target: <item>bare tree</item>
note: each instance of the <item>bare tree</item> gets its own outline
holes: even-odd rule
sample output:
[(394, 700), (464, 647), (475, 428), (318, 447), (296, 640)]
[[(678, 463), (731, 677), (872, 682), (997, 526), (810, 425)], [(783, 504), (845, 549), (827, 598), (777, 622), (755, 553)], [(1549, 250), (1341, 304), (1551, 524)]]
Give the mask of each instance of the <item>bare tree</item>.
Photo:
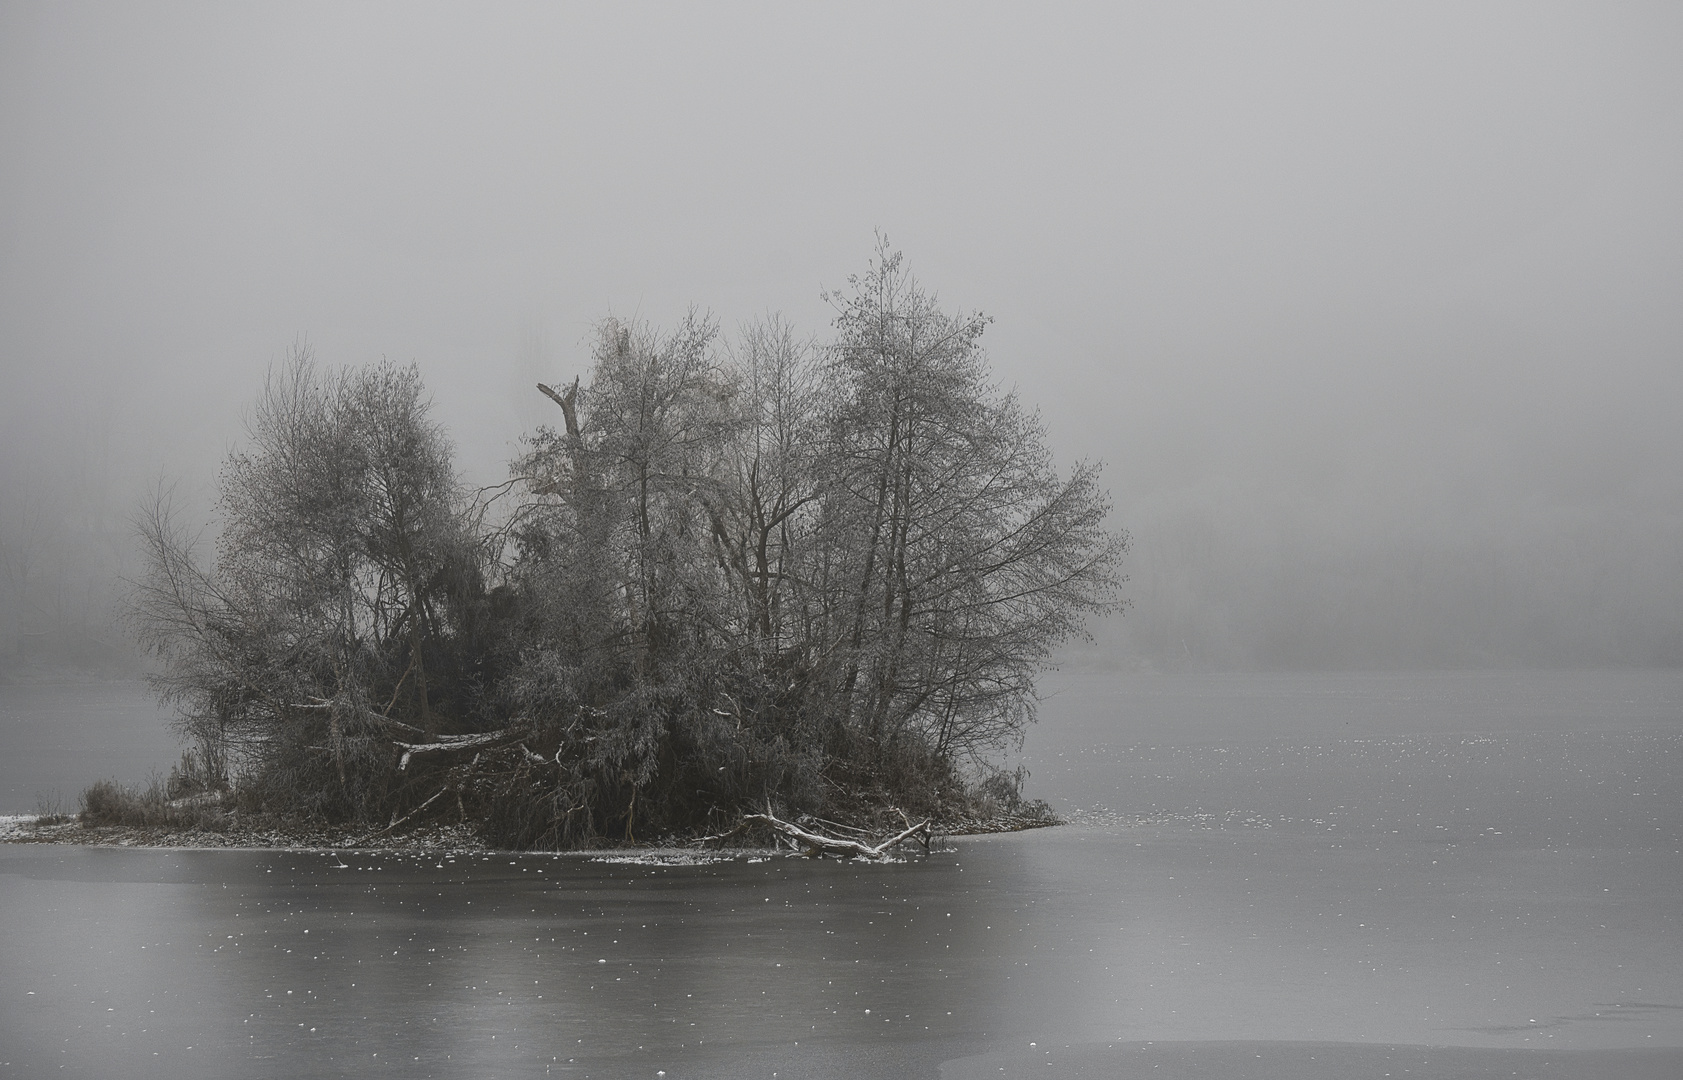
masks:
[(692, 313), (668, 333), (609, 319), (599, 325), (591, 371), (567, 384), (537, 388), (560, 407), (562, 425), (535, 431), (500, 491), (523, 493), (501, 527), (483, 530), (487, 503), (464, 499), (414, 369), (388, 365), (324, 375), (302, 349), (269, 379), (248, 420), (249, 444), (224, 464), (214, 562), (160, 493), (137, 521), (149, 557), (131, 604), (143, 640), (166, 661), (155, 684), (179, 709), (206, 771), (314, 812), (405, 821), (429, 806), (469, 806), (498, 843), (574, 847), (603, 837), (714, 826), (747, 810), (820, 810), (839, 801), (867, 814), (890, 803), (932, 814), (966, 796), (966, 766), (1013, 742), (1033, 718), (1035, 674), (1090, 615), (1116, 609), (1125, 534), (1107, 529), (1108, 500), (1087, 463), (1060, 477), (1038, 418), (992, 384), (980, 343), (986, 317), (945, 313), (884, 243), (869, 271), (836, 296), (835, 340), (825, 348), (802, 342), (777, 318), (748, 326), (724, 349), (713, 320)]
[(1107, 530), (1108, 501), (1090, 464), (1059, 477), (1038, 419), (990, 383), (980, 340), (986, 318), (945, 314), (888, 248), (837, 304), (837, 340), (825, 350), (802, 344), (780, 320), (747, 326), (725, 357), (715, 356), (713, 324), (692, 316), (669, 334), (604, 321), (588, 383), (541, 390), (561, 406), (565, 428), (540, 430), (514, 471), (529, 482), (513, 574), (532, 629), (509, 685), (509, 710), (548, 723), (564, 813), (629, 833), (642, 805), (647, 821), (692, 822), (697, 809), (768, 800), (821, 804), (823, 783), (897, 787), (901, 798), (929, 799), (963, 764), (1012, 743), (1034, 717), (1034, 677), (1060, 641), (1083, 632), (1087, 617), (1116, 608), (1125, 535)]
[(465, 506), (442, 433), (430, 420), (417, 371), (388, 364), (326, 376), (304, 348), (270, 377), (248, 420), (249, 446), (229, 457), (219, 478), (222, 527), (211, 567), (201, 564), (201, 545), (178, 526), (167, 492), (146, 505), (136, 522), (148, 559), (132, 593), (131, 612), (142, 638), (165, 662), (156, 687), (181, 708), (181, 723), (217, 776), (231, 766), (319, 808), (358, 814), (380, 798), (378, 777), (390, 771), (392, 734), (456, 729), (468, 720), (455, 700), (442, 703), (430, 687), (434, 667), (450, 667), (452, 647), (479, 586), (477, 544), (466, 528)]
[(832, 361), (839, 390), (828, 418), (827, 541), (839, 547), (830, 584), (847, 626), (831, 628), (846, 657), (839, 692), (843, 714), (875, 745), (915, 732), (941, 755), (984, 752), (1017, 738), (1033, 713), (1033, 677), (1059, 642), (1082, 631), (1087, 616), (1116, 609), (1126, 535), (1107, 531), (1108, 500), (1097, 484), (1097, 467), (1082, 463), (1066, 481), (1053, 468), (1042, 425), (1011, 395), (992, 387), (980, 341), (988, 319), (980, 315), (950, 315), (904, 270), (902, 257), (882, 243), (869, 273), (851, 280), (851, 293), (831, 297), (838, 311)]
[(813, 522), (818, 501), (818, 458), (822, 450), (819, 422), (824, 380), (814, 345), (797, 341), (790, 326), (776, 317), (744, 327), (729, 371), (739, 409), (725, 447), (725, 466), (721, 481), (709, 502), (718, 565), (733, 579), (740, 608), (738, 628), (760, 648), (774, 654), (804, 643), (806, 628), (798, 619), (809, 581), (802, 561), (811, 546)]

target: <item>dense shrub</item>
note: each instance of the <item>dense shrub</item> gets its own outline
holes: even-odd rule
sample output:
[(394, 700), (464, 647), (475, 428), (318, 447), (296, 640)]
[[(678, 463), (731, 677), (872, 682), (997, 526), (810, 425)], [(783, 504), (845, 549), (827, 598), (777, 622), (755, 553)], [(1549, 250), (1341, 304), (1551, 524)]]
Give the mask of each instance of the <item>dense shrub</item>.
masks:
[(217, 794), (204, 792), (173, 798), (168, 795), (168, 781), (155, 774), (145, 787), (122, 785), (113, 780), (100, 780), (91, 785), (81, 793), (79, 821), (91, 826), (117, 825), (150, 828), (221, 830), (228, 821)]

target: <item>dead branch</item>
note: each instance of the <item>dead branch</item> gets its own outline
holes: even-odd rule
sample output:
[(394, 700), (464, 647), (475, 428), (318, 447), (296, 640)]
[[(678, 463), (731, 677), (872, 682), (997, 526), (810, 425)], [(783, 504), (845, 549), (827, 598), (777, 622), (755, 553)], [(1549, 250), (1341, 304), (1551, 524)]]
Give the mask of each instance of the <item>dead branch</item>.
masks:
[(432, 752), (455, 752), (485, 746), (520, 736), (522, 732), (505, 730), (471, 735), (442, 735), (437, 741), (428, 743), (415, 743), (393, 742), (397, 746), (403, 748), (404, 752), (398, 766), (400, 771), (404, 771), (413, 755)]
[(781, 836), (807, 849), (808, 855), (832, 855), (842, 858), (860, 857), (871, 859), (881, 859), (892, 849), (907, 840), (920, 834), (927, 847), (931, 826), (930, 821), (924, 821), (910, 827), (874, 846), (854, 840), (841, 839), (810, 831), (767, 814), (748, 814), (743, 817), (744, 822), (757, 821), (768, 825)]
[[(808, 815), (803, 817), (803, 820), (814, 822), (840, 832), (854, 834), (858, 836), (870, 836), (869, 830), (848, 825)], [(905, 824), (910, 825), (909, 819)]]
[(397, 828), (418, 815), (439, 798), (452, 789), (447, 785), (408, 814), (394, 821), (386, 827), (368, 834), (353, 841), (348, 845), (353, 847)]
[(575, 443), (580, 439), (580, 431), (576, 411), (576, 401), (579, 388), (579, 379), (575, 379), (565, 392), (558, 392), (543, 383), (537, 384), (538, 389), (562, 408), (564, 418), (565, 428), (570, 442)]
[(395, 727), (418, 733), (423, 732), (422, 728), (346, 701), (339, 697), (331, 698), (314, 697), (310, 703), (289, 703), (286, 708), (330, 711), (336, 709), (344, 709), (360, 715), (364, 719), (388, 726)]
[(724, 840), (736, 835), (748, 826), (748, 821), (743, 819), (730, 829), (721, 833), (694, 838), (690, 843), (699, 845)]

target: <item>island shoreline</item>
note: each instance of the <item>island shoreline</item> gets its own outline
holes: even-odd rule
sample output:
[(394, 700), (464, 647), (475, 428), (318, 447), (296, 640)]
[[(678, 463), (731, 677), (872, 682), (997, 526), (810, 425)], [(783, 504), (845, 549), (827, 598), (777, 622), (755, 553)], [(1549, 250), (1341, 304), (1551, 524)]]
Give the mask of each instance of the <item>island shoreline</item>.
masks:
[[(371, 843), (374, 837), (322, 826), (292, 823), (263, 828), (233, 828), (226, 831), (121, 825), (87, 825), (73, 818), (65, 820), (39, 815), (0, 816), (0, 844), (126, 849), (217, 851), (306, 851), (393, 854), (435, 853), (545, 855), (599, 858), (606, 856), (717, 855), (730, 857), (771, 855), (814, 857), (785, 845), (743, 844), (710, 847), (706, 838), (665, 838), (656, 841), (611, 843), (576, 849), (503, 848), (485, 844), (470, 825), (425, 826)], [(1056, 827), (1069, 824), (1060, 818), (1004, 816), (934, 827), (935, 842)], [(909, 845), (907, 851), (920, 851), (917, 845)]]

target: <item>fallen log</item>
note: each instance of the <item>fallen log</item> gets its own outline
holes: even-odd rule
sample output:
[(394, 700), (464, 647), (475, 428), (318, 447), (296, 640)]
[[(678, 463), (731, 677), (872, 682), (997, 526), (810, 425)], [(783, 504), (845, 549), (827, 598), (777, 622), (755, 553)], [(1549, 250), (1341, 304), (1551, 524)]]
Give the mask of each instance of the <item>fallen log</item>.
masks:
[(808, 855), (832, 855), (842, 858), (858, 857), (872, 859), (882, 859), (890, 850), (909, 839), (920, 836), (927, 850), (931, 834), (931, 823), (926, 820), (910, 826), (901, 832), (872, 847), (860, 841), (828, 836), (805, 829), (767, 814), (748, 814), (743, 817), (744, 822), (760, 822), (769, 826), (780, 835), (807, 849)]
[(526, 732), (519, 730), (505, 730), (494, 732), (458, 736), (448, 735), (440, 736), (437, 741), (426, 743), (413, 743), (395, 742), (394, 744), (404, 750), (398, 765), (400, 771), (405, 770), (412, 756), (423, 753), (436, 752), (451, 752), (472, 749), (523, 736)]

